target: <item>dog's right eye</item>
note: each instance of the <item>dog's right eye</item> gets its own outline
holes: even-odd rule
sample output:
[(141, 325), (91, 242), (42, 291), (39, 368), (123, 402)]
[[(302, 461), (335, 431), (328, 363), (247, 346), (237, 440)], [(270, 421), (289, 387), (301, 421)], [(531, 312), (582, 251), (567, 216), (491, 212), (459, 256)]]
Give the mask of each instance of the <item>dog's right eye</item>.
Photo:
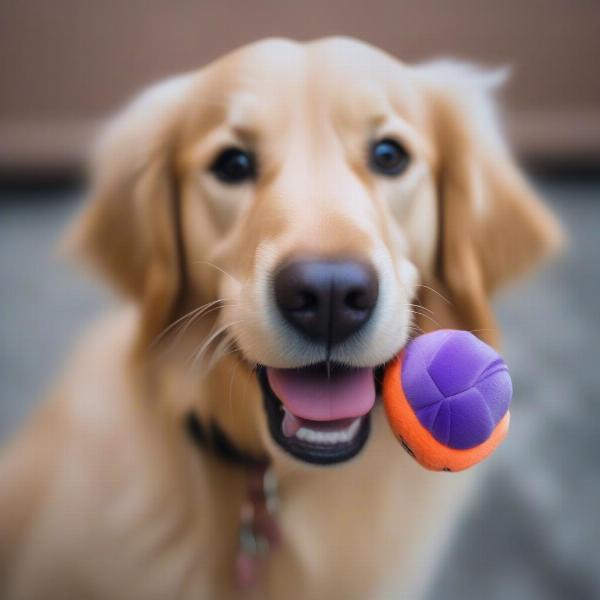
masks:
[(385, 138), (372, 145), (370, 152), (370, 165), (373, 170), (382, 175), (389, 176), (396, 176), (401, 174), (408, 168), (410, 161), (410, 156), (405, 147), (395, 140), (389, 138)]
[(256, 169), (254, 156), (250, 153), (238, 148), (232, 147), (224, 150), (219, 154), (210, 167), (210, 171), (221, 181), (228, 184), (239, 184), (256, 177)]

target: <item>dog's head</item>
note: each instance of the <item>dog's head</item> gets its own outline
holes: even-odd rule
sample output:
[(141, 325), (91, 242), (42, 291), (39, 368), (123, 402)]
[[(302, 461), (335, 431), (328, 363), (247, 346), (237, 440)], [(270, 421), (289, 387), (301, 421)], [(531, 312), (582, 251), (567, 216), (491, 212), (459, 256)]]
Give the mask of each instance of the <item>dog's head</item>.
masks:
[(376, 396), (374, 371), (397, 353), (417, 327), (453, 326), (474, 330), (493, 344), (495, 332), (488, 299), (494, 288), (515, 276), (557, 245), (559, 229), (519, 173), (501, 137), (490, 95), (499, 77), (460, 63), (442, 62), (410, 67), (363, 43), (344, 39), (328, 39), (304, 44), (277, 40), (258, 43), (237, 51), (199, 71), (160, 84), (147, 91), (111, 123), (98, 152), (91, 204), (76, 228), (76, 240), (119, 288), (136, 302), (141, 317), (137, 351), (144, 353), (165, 329), (178, 336), (177, 319), (201, 350), (196, 365), (206, 372), (209, 360), (231, 350), (246, 364), (256, 367), (262, 386), (270, 435), (283, 448), (303, 461), (334, 463), (355, 456), (369, 436), (368, 416)]

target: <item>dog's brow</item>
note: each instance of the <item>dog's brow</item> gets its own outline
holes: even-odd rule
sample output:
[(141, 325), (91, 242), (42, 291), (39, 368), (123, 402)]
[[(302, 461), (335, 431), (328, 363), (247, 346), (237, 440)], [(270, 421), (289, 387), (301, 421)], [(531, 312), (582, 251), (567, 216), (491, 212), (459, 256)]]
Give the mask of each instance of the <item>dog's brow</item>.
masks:
[(382, 111), (377, 111), (366, 115), (366, 120), (370, 129), (374, 129), (379, 127), (383, 125), (389, 118), (389, 114)]
[(256, 138), (260, 123), (262, 110), (260, 101), (254, 94), (247, 92), (240, 92), (229, 98), (229, 112), (227, 122), (235, 134), (243, 140)]
[[(363, 123), (367, 123), (369, 127), (377, 127), (381, 125), (394, 113), (391, 104), (383, 91), (374, 85), (366, 84), (354, 90), (352, 94), (344, 95), (342, 99), (342, 109), (346, 115), (352, 119)], [(347, 101), (349, 97), (353, 100), (351, 102)]]

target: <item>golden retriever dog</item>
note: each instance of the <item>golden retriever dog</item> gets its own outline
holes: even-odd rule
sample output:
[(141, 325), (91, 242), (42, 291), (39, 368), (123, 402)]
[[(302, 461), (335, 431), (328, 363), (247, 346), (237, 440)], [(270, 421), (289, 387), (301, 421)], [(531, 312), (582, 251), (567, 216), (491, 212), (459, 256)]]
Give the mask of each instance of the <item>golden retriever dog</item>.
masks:
[(377, 397), (378, 372), (417, 332), (442, 327), (467, 328), (493, 344), (498, 340), (488, 298), (495, 289), (522, 273), (557, 246), (561, 233), (519, 171), (503, 139), (491, 97), (502, 76), (449, 60), (409, 66), (364, 43), (338, 38), (302, 43), (271, 39), (242, 48), (197, 71), (162, 82), (143, 93), (109, 124), (93, 160), (90, 201), (66, 238), (70, 252), (87, 258), (123, 296), (124, 303), (85, 336), (47, 402), (4, 450), (0, 464), (0, 596), (6, 599), (341, 599), (420, 598), (468, 489), (471, 474), (432, 473), (416, 465), (392, 435)]

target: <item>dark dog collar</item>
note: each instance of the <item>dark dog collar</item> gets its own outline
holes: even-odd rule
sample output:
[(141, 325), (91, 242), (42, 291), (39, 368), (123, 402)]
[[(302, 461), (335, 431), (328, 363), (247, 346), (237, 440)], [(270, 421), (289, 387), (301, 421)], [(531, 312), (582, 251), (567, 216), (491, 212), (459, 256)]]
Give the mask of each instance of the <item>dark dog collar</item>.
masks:
[(205, 427), (198, 418), (195, 413), (190, 412), (186, 419), (185, 426), (188, 434), (193, 441), (202, 449), (211, 453), (216, 457), (224, 462), (235, 465), (251, 467), (262, 467), (267, 468), (271, 462), (266, 458), (262, 457), (257, 457), (249, 453), (242, 451), (233, 444), (221, 428), (215, 422), (211, 423), (209, 427)]

